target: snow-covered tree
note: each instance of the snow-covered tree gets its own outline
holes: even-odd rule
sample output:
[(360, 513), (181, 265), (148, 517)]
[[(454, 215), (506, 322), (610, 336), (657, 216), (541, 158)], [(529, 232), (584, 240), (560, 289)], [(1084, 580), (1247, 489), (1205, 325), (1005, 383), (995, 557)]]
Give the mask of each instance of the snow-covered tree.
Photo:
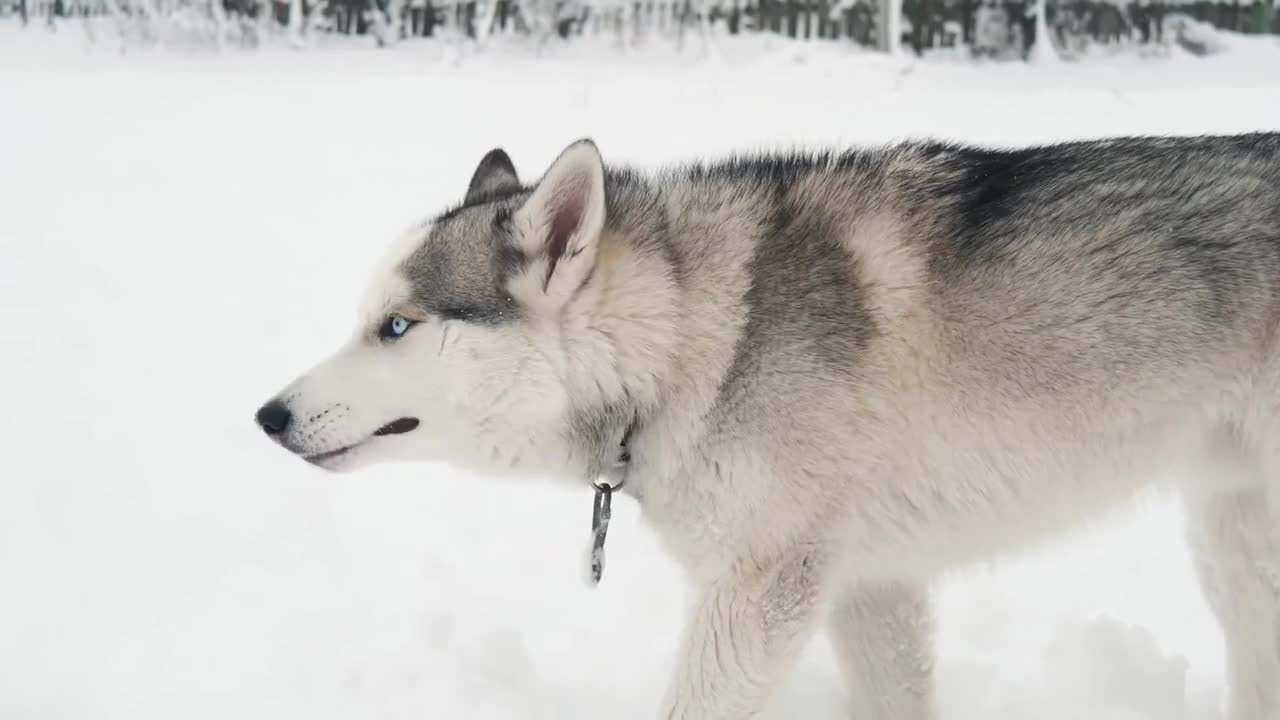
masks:
[(881, 50), (892, 55), (900, 54), (901, 46), (902, 24), (902, 0), (878, 0), (881, 24), (881, 32), (879, 38), (879, 46)]
[(1053, 44), (1047, 20), (1047, 5), (1046, 0), (1037, 0), (1036, 4), (1035, 33), (1035, 38), (1029, 59), (1033, 63), (1042, 64), (1059, 63), (1060, 59)]

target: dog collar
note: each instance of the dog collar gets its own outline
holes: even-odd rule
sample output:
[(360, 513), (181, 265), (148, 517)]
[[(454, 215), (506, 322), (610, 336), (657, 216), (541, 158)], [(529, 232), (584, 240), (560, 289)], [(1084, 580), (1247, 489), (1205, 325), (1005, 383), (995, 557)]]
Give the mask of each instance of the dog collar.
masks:
[(604, 564), (604, 545), (611, 516), (611, 504), (612, 494), (626, 485), (626, 469), (631, 461), (630, 443), (636, 424), (634, 419), (623, 433), (618, 446), (618, 455), (613, 465), (613, 469), (617, 474), (617, 482), (593, 480), (591, 484), (595, 491), (592, 518), (592, 539), (588, 557), (589, 585), (593, 588), (599, 585), (602, 577)]

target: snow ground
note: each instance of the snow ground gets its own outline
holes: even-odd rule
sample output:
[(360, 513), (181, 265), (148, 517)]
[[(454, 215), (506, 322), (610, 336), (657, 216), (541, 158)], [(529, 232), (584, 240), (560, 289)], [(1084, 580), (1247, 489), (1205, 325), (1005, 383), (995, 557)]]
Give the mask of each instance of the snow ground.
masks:
[[(76, 35), (0, 27), (0, 566), (0, 719), (300, 718), (647, 718), (654, 715), (674, 652), (687, 589), (628, 499), (617, 504), (606, 584), (593, 594), (577, 579), (591, 501), (588, 491), (497, 483), (436, 467), (403, 465), (332, 478), (287, 457), (260, 437), (250, 419), (259, 402), (345, 336), (367, 269), (400, 227), (459, 196), (475, 161), (494, 144), (506, 146), (524, 173), (535, 176), (566, 142), (589, 133), (609, 158), (650, 165), (699, 153), (787, 143), (868, 142), (925, 134), (1004, 144), (1139, 132), (1187, 133), (1280, 129), (1280, 49), (1271, 42), (1246, 43), (1211, 61), (1115, 59), (1049, 68), (908, 63), (826, 48), (730, 46), (717, 66), (660, 53), (557, 52), (536, 61), (511, 48), (463, 59), (430, 44), (385, 53), (353, 46), (301, 53), (86, 52)], [(939, 583), (941, 720), (1206, 720), (1221, 717), (1222, 653), (1216, 629), (1192, 579), (1174, 502), (1146, 497), (1138, 508), (1031, 551)], [(843, 691), (825, 643), (818, 640), (778, 698), (772, 718), (838, 718)]]

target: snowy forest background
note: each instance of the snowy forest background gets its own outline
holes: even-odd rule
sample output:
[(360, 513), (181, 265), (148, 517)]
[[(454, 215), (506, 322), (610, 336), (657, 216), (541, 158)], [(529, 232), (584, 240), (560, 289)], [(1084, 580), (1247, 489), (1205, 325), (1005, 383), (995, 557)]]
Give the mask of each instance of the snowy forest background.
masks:
[(1174, 45), (1199, 56), (1217, 51), (1216, 33), (1280, 34), (1274, 0), (0, 0), (0, 20), (7, 16), (25, 25), (40, 24), (52, 29), (80, 27), (94, 42), (118, 42), (124, 46), (168, 43), (256, 46), (276, 38), (303, 47), (328, 34), (367, 36), (380, 47), (425, 37), (483, 46), (504, 37), (532, 38), (539, 49), (554, 41), (569, 42), (586, 36), (611, 38), (620, 51), (660, 39), (684, 48), (691, 41), (713, 54), (717, 37), (767, 33), (796, 39), (842, 43), (893, 53), (905, 48), (916, 55), (934, 54), (1029, 60), (1050, 48), (1038, 47), (1035, 38), (1049, 36), (1054, 55), (1070, 59), (1094, 51), (1110, 52), (1135, 47), (1148, 55), (1163, 55)]

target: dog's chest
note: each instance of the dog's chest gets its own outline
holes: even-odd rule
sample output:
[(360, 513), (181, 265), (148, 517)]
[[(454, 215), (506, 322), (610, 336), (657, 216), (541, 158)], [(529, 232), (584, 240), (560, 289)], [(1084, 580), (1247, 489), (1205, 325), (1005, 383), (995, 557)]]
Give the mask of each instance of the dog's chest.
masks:
[(749, 518), (750, 497), (758, 497), (757, 493), (726, 484), (722, 468), (718, 473), (716, 461), (701, 458), (681, 461), (671, 456), (637, 455), (628, 473), (628, 485), (640, 503), (647, 520), (656, 531), (667, 549), (693, 578), (708, 580), (716, 577), (750, 548)]

